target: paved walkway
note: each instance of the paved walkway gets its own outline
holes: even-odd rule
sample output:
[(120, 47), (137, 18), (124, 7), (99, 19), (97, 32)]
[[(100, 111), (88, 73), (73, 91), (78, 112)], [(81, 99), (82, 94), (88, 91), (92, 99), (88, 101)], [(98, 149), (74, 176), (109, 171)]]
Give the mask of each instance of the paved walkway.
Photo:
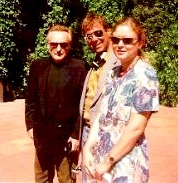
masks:
[[(0, 103), (0, 182), (5, 183), (9, 182), (10, 183), (16, 182), (17, 183), (34, 183), (33, 163), (34, 153), (34, 149), (32, 141), (27, 137), (25, 126), (24, 117), (24, 100), (17, 100), (13, 102)], [(155, 114), (152, 116), (146, 131), (146, 135), (149, 143), (150, 165), (150, 183), (178, 183), (178, 108), (169, 108), (160, 106), (160, 112)]]

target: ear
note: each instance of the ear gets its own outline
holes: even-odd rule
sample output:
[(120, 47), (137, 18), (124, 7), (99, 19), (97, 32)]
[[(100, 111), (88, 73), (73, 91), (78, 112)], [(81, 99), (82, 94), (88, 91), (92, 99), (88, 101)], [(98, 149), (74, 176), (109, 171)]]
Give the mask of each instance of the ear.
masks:
[(106, 33), (107, 31), (108, 36), (111, 37), (111, 28), (107, 28)]
[(49, 50), (50, 50), (49, 37), (49, 32), (46, 37), (46, 45), (48, 49)]
[(50, 49), (50, 45), (47, 40), (46, 44), (49, 51)]
[(137, 43), (138, 45), (138, 49), (142, 49), (143, 47), (143, 43), (141, 41)]

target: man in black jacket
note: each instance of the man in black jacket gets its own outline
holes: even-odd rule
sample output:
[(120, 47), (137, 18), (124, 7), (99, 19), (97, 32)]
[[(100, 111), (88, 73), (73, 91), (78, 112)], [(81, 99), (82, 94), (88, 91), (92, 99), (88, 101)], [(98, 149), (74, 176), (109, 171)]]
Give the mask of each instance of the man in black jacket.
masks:
[(80, 60), (72, 58), (69, 53), (72, 40), (72, 34), (69, 28), (61, 25), (55, 25), (48, 30), (47, 37), (47, 45), (49, 50), (50, 56), (49, 58), (32, 62), (30, 69), (28, 85), (28, 91), (26, 99), (26, 105), (25, 114), (27, 131), (32, 139), (33, 137), (36, 151), (35, 160), (35, 181), (39, 183), (52, 182), (55, 174), (55, 168), (60, 183), (71, 183), (69, 162), (67, 161), (68, 151), (67, 151), (69, 143), (72, 145), (71, 150), (76, 151), (79, 145), (78, 139), (79, 123), (79, 104), (84, 80), (86, 74), (85, 63)]

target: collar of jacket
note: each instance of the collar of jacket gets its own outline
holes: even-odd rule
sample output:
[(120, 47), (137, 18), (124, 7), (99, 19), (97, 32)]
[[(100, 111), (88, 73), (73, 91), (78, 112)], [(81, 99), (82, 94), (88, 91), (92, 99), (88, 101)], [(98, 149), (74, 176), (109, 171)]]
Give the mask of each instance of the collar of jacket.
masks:
[(96, 69), (97, 69), (103, 66), (106, 61), (105, 59), (100, 59), (102, 58), (98, 59), (94, 61), (93, 60), (92, 67)]

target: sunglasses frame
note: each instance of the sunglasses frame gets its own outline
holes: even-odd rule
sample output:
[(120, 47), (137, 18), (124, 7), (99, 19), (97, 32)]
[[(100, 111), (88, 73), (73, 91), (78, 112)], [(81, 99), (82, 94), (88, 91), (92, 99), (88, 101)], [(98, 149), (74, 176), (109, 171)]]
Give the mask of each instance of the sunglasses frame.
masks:
[(59, 44), (61, 48), (64, 49), (69, 48), (70, 44), (69, 42), (60, 42), (62, 43), (54, 42), (49, 42), (50, 47), (55, 49), (56, 48), (57, 48)]
[(112, 43), (116, 45), (117, 43), (117, 46), (120, 42), (121, 40), (124, 44), (125, 45), (135, 45), (138, 41), (138, 39), (134, 38), (121, 38), (113, 36), (111, 38)]
[(94, 32), (90, 34), (86, 34), (84, 38), (86, 39), (84, 40), (91, 41), (93, 39), (93, 35), (98, 38), (99, 38), (103, 37), (103, 33), (104, 34), (102, 30), (98, 30), (94, 31)]

